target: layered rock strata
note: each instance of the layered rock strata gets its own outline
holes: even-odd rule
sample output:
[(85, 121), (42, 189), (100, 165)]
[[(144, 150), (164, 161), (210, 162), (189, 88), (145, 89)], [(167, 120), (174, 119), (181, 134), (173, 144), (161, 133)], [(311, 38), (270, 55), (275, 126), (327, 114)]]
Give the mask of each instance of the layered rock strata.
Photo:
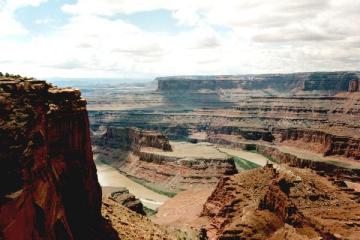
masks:
[(0, 191), (0, 238), (7, 239), (110, 239), (118, 237), (109, 233), (111, 229), (101, 217), (101, 189), (97, 180), (96, 169), (92, 158), (89, 125), (86, 108), (86, 101), (80, 97), (80, 91), (73, 89), (60, 89), (52, 86), (43, 81), (18, 77), (14, 78), (0, 78), (0, 161), (2, 165), (0, 169), (1, 182)]
[(111, 193), (110, 196), (110, 198), (123, 206), (137, 213), (142, 215), (146, 215), (145, 211), (144, 210), (143, 205), (139, 199), (138, 199), (125, 188), (121, 188), (116, 191)]
[(315, 152), (320, 153), (324, 156), (336, 156), (359, 160), (360, 158), (360, 138), (343, 135), (342, 136), (328, 133), (318, 130), (294, 128), (274, 128), (270, 129), (246, 128), (231, 126), (222, 126), (224, 127), (212, 128), (207, 131), (207, 140), (214, 142), (218, 136), (225, 135), (232, 135), (236, 136), (240, 139), (247, 140), (263, 141), (280, 145), (294, 146), (301, 149), (306, 149)]
[(277, 168), (267, 167), (240, 173), (229, 178), (225, 178), (221, 181), (204, 206), (202, 215), (212, 222), (206, 227), (208, 236), (212, 239), (312, 239), (318, 238), (327, 239), (356, 239), (360, 232), (360, 220), (358, 216), (360, 212), (359, 199), (358, 194), (344, 185), (335, 185), (326, 178), (320, 176), (309, 170), (287, 167), (281, 164)]
[(168, 139), (163, 135), (154, 131), (147, 131), (136, 128), (117, 128), (111, 127), (106, 129), (105, 133), (104, 133), (99, 137), (93, 137), (94, 144), (107, 146), (115, 148), (121, 148), (125, 150), (129, 150), (133, 151), (137, 153), (143, 147), (152, 147), (161, 149), (165, 151), (172, 151), (171, 145), (169, 143)]
[(207, 89), (213, 90), (220, 89), (235, 89), (240, 88), (249, 90), (256, 89), (267, 89), (271, 88), (284, 91), (301, 90), (309, 91), (316, 90), (329, 90), (338, 92), (341, 91), (358, 91), (358, 87), (356, 84), (359, 79), (359, 72), (317, 72), (315, 73), (305, 73), (283, 74), (271, 74), (249, 75), (229, 75), (207, 76), (183, 76), (163, 77), (155, 78), (158, 82), (158, 90), (163, 91), (175, 91)]
[(188, 143), (179, 143), (173, 142), (170, 144), (168, 140), (164, 135), (151, 131), (145, 131), (136, 129), (120, 128), (108, 128), (106, 132), (93, 138), (93, 144), (101, 148), (96, 152), (100, 154), (99, 158), (116, 167), (123, 173), (132, 178), (152, 184), (164, 191), (176, 192), (193, 187), (199, 187), (216, 184), (222, 176), (235, 174), (237, 171), (233, 159), (225, 154), (221, 153), (212, 146), (201, 145), (196, 145)]
[(132, 211), (113, 200), (109, 198), (104, 198), (102, 208), (102, 214), (107, 221), (118, 231), (118, 235), (120, 239), (125, 240), (133, 240), (137, 239), (148, 240), (175, 240), (180, 238), (175, 235), (171, 233), (166, 229), (154, 223), (148, 218), (142, 215), (140, 215)]
[(279, 92), (268, 90), (233, 90), (225, 89), (211, 91), (212, 95), (211, 100), (203, 104), (199, 104), (204, 97), (210, 95), (208, 91), (193, 90), (189, 89), (181, 92), (162, 91), (158, 94), (164, 98), (159, 103), (167, 109), (156, 108), (152, 110), (104, 111), (91, 113), (93, 127), (114, 125), (119, 126), (134, 126), (149, 129), (159, 130), (172, 139), (184, 139), (195, 134), (208, 134), (209, 139), (220, 139), (222, 135), (237, 136), (242, 139), (269, 142), (275, 144), (291, 146), (328, 156), (341, 159), (359, 159), (360, 125), (360, 95), (356, 93), (339, 93), (335, 95), (327, 91), (311, 91)]

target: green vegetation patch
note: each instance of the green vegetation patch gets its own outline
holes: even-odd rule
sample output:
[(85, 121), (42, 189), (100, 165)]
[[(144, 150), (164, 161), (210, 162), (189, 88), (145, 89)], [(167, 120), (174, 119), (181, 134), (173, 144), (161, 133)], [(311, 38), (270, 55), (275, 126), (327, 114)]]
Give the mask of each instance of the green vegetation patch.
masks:
[(257, 153), (257, 146), (254, 144), (246, 144), (244, 150), (247, 151), (255, 153)]
[(171, 192), (163, 190), (144, 180), (140, 179), (131, 176), (127, 176), (130, 178), (135, 182), (147, 188), (152, 191), (166, 196), (171, 198), (175, 196), (178, 193), (174, 192)]
[(243, 170), (248, 170), (261, 167), (261, 166), (257, 164), (242, 158), (235, 156), (233, 156), (234, 161), (237, 168)]
[(146, 207), (147, 206), (143, 206), (143, 208), (147, 216), (150, 217), (156, 215), (157, 211)]

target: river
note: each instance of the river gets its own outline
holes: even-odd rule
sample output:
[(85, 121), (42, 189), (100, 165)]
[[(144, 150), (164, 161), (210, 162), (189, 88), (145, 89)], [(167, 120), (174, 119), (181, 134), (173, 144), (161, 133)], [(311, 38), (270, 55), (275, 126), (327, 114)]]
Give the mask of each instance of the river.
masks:
[[(167, 196), (157, 193), (147, 188), (142, 185), (135, 182), (129, 178), (121, 174), (118, 170), (111, 166), (107, 164), (94, 160), (97, 168), (98, 178), (99, 182), (102, 187), (125, 187), (142, 202), (145, 207), (155, 210), (166, 201), (169, 199)], [(96, 154), (93, 158), (96, 159)]]

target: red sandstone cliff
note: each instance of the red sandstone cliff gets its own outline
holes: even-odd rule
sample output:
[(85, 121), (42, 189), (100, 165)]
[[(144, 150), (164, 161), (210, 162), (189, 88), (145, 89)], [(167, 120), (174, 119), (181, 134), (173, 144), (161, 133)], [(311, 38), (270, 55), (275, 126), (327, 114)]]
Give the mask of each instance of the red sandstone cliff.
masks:
[(325, 131), (300, 128), (273, 128), (271, 131), (260, 128), (245, 128), (230, 126), (223, 126), (218, 128), (213, 128), (208, 131), (208, 141), (226, 144), (232, 144), (230, 143), (226, 143), (217, 138), (217, 134), (235, 135), (244, 140), (260, 140), (277, 144), (294, 146), (301, 149), (305, 149), (314, 152), (320, 153), (324, 156), (339, 156), (351, 159), (360, 160), (360, 138), (343, 135), (337, 135), (325, 132)]
[(274, 240), (313, 239), (358, 239), (360, 232), (360, 220), (357, 216), (360, 212), (358, 193), (348, 188), (344, 185), (335, 185), (326, 178), (306, 169), (291, 168), (280, 164), (276, 169), (269, 167), (248, 171), (223, 179), (209, 198), (204, 206), (202, 215), (209, 219), (210, 223), (206, 227), (209, 239), (270, 239)]
[(107, 230), (101, 216), (101, 189), (97, 179), (96, 170), (92, 157), (89, 130), (89, 125), (86, 108), (86, 101), (81, 98), (78, 90), (55, 88), (43, 81), (7, 78), (0, 80), (0, 160), (1, 164), (0, 173), (0, 239), (112, 239), (112, 235)]
[(122, 128), (110, 127), (106, 129), (106, 132), (99, 136), (93, 138), (93, 144), (97, 145), (115, 148), (120, 148), (124, 150), (130, 150), (138, 153), (141, 147), (152, 147), (161, 149), (165, 151), (172, 151), (172, 147), (169, 143), (169, 141), (163, 134), (153, 131), (149, 131), (143, 130), (136, 128)]

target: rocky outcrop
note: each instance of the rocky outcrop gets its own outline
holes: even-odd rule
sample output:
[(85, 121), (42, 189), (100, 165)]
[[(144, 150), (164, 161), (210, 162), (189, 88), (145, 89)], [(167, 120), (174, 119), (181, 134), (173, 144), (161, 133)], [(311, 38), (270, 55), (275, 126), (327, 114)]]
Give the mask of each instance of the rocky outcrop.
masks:
[(248, 90), (271, 89), (279, 91), (285, 91), (298, 90), (311, 91), (315, 90), (324, 91), (333, 91), (337, 92), (350, 90), (349, 86), (351, 81), (358, 80), (357, 72), (318, 72), (314, 73), (275, 74), (247, 75), (229, 75), (207, 76), (181, 76), (165, 77), (155, 78), (158, 82), (158, 90), (163, 91), (187, 91), (203, 89), (215, 90), (224, 89), (233, 89), (240, 88)]
[(349, 83), (348, 93), (349, 92), (356, 92), (360, 91), (360, 80), (358, 79), (354, 80), (356, 79), (352, 80)]
[(313, 151), (321, 153), (324, 156), (330, 156), (335, 155), (353, 159), (360, 160), (360, 139), (354, 138), (347, 136), (338, 136), (324, 132), (320, 131), (305, 129), (299, 129), (290, 128), (286, 129), (278, 129), (274, 130), (273, 134), (278, 136), (278, 141), (283, 144), (287, 144), (295, 146), (301, 148), (309, 149)]
[(349, 83), (354, 80), (358, 80), (359, 79), (358, 74), (357, 72), (334, 72), (330, 73), (320, 72), (316, 72), (318, 73), (314, 73), (310, 74), (304, 83), (304, 90), (307, 91), (318, 90), (337, 91), (335, 92), (345, 91), (345, 92), (349, 90)]
[(166, 151), (172, 151), (171, 146), (167, 138), (162, 134), (158, 133), (154, 131), (149, 131), (143, 130), (136, 128), (124, 128), (108, 127), (105, 133), (98, 137), (94, 136), (93, 139), (94, 144), (99, 145), (115, 148), (120, 148), (126, 150), (130, 150), (136, 152), (138, 152), (141, 147), (152, 147), (160, 149)]
[(318, 161), (310, 159), (300, 157), (294, 154), (284, 152), (275, 147), (261, 145), (257, 145), (256, 148), (257, 152), (267, 157), (277, 163), (283, 164), (287, 164), (294, 167), (303, 168), (309, 168), (316, 171), (319, 174), (324, 176), (335, 177), (339, 180), (348, 180), (356, 182), (360, 181), (360, 169), (350, 164), (343, 163), (342, 161), (328, 161), (330, 162), (322, 161)]
[(88, 120), (86, 108), (86, 101), (80, 97), (80, 91), (75, 89), (60, 89), (52, 86), (43, 81), (18, 77), (0, 79), (0, 174), (2, 178), (0, 189), (0, 238), (10, 239), (112, 239), (116, 235), (110, 234), (111, 227), (107, 226), (101, 215), (101, 189), (97, 179), (96, 170), (92, 157)]
[[(169, 192), (171, 194), (193, 187), (214, 186), (223, 175), (231, 175), (237, 173), (236, 167), (233, 159), (229, 156), (222, 154), (212, 147), (208, 147), (201, 144), (196, 144), (184, 143), (180, 144), (173, 142), (170, 144), (167, 138), (163, 134), (152, 131), (147, 131), (134, 128), (108, 128), (104, 134), (93, 137), (93, 144), (98, 146), (96, 152), (102, 160), (117, 168), (124, 174), (128, 176), (157, 187), (161, 191)], [(213, 151), (218, 156), (209, 155), (207, 151)], [(204, 154), (195, 154), (203, 150)]]
[(248, 140), (261, 140), (269, 142), (271, 142), (275, 139), (271, 131), (265, 129), (253, 128), (248, 128), (232, 126), (221, 126), (219, 127), (213, 127), (208, 129), (207, 134), (208, 135), (210, 139), (212, 135), (223, 134), (232, 135), (236, 135), (241, 138)]
[(219, 183), (217, 187), (204, 206), (202, 215), (210, 220), (210, 224), (205, 227), (210, 239), (310, 239), (320, 238), (325, 239), (356, 239), (360, 231), (359, 219), (357, 215), (360, 211), (360, 207), (356, 201), (357, 195), (345, 187), (334, 185), (328, 180), (308, 170), (293, 168), (281, 165), (274, 168), (267, 166), (263, 168), (241, 173), (225, 179)]
[[(154, 151), (151, 149), (142, 149), (138, 155), (130, 154), (126, 162), (119, 168), (121, 172), (130, 177), (138, 179), (144, 182), (147, 182), (154, 186), (156, 186), (161, 190), (173, 193), (192, 188), (200, 188), (213, 186), (224, 176), (232, 175), (237, 173), (236, 167), (234, 161), (231, 157), (225, 156), (219, 158), (208, 156), (204, 152), (204, 157), (192, 157), (188, 155), (168, 155), (158, 151)], [(193, 151), (197, 151), (195, 147)]]
[(111, 193), (110, 199), (111, 198), (112, 199), (123, 206), (137, 213), (142, 215), (146, 215), (146, 214), (144, 210), (143, 205), (139, 199), (138, 199), (125, 188), (121, 188), (123, 189), (119, 189), (116, 191)]
[(144, 216), (136, 213), (123, 206), (110, 198), (103, 198), (102, 214), (111, 224), (117, 230), (119, 234), (119, 238), (123, 240), (135, 240), (139, 239), (146, 240), (175, 240), (180, 238), (176, 237), (173, 233), (172, 235), (169, 230), (152, 222), (151, 220)]
[(338, 156), (358, 160), (360, 159), (360, 139), (344, 135), (342, 136), (328, 133), (324, 131), (300, 128), (272, 128), (268, 130), (261, 128), (247, 128), (231, 126), (222, 126), (218, 127), (212, 127), (207, 131), (208, 141), (221, 144), (231, 144), (235, 147), (239, 147), (239, 145), (233, 144), (217, 137), (223, 135), (233, 135), (244, 140), (271, 142), (275, 144), (293, 146), (300, 149), (305, 149), (309, 151), (320, 153), (324, 156)]

